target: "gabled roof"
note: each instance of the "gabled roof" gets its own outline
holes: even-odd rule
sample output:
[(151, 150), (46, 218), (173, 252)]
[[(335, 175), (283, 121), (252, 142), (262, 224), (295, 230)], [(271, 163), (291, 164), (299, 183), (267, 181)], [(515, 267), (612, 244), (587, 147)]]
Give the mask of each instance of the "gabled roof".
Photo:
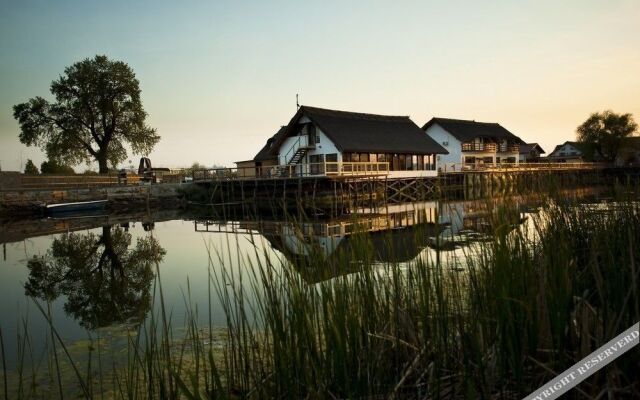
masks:
[(276, 154), (272, 154), (273, 145), (284, 133), (286, 129), (286, 126), (282, 126), (273, 136), (268, 139), (266, 143), (253, 159), (253, 161), (259, 162), (269, 160), (277, 157), (277, 150)]
[(570, 145), (582, 153), (586, 152), (585, 151), (584, 144), (578, 142), (572, 141), (567, 141), (562, 144), (556, 146), (552, 152), (547, 156), (550, 157), (554, 157), (556, 152), (557, 152), (563, 147), (567, 145)]
[(529, 143), (521, 145), (520, 144), (519, 153), (522, 154), (526, 154), (530, 153), (533, 149), (537, 149), (540, 154), (544, 154), (545, 152), (538, 143)]
[(521, 139), (497, 123), (476, 122), (476, 121), (453, 119), (434, 117), (424, 125), (422, 129), (426, 130), (431, 126), (435, 124), (439, 125), (461, 142), (469, 142), (476, 138), (509, 139), (515, 141), (520, 144), (526, 144)]
[(308, 118), (331, 140), (339, 151), (346, 152), (429, 154), (448, 154), (447, 150), (441, 146), (427, 135), (407, 116), (390, 116), (360, 113), (332, 110), (306, 106), (301, 106), (289, 123), (282, 135), (275, 137), (271, 149), (277, 153), (278, 149), (286, 137), (296, 134), (297, 130), (297, 122), (303, 115)]

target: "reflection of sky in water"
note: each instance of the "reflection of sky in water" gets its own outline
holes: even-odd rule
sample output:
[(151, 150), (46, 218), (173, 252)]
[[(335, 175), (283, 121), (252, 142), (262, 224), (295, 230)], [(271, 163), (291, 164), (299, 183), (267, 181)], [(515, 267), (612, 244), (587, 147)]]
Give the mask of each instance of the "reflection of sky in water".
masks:
[[(211, 295), (211, 314), (214, 326), (226, 326), (223, 310), (213, 287), (209, 287), (209, 264), (213, 273), (233, 275), (237, 280), (241, 274), (247, 288), (253, 265), (269, 257), (274, 265), (280, 265), (282, 259), (318, 257), (328, 265), (350, 246), (353, 232), (367, 231), (367, 238), (373, 245), (375, 256), (371, 261), (374, 267), (396, 262), (405, 266), (417, 258), (430, 262), (438, 261), (445, 266), (459, 266), (468, 252), (468, 244), (485, 238), (490, 229), (486, 213), (497, 202), (480, 201), (442, 203), (430, 202), (390, 206), (386, 213), (370, 214), (358, 218), (348, 217), (328, 222), (294, 225), (270, 221), (240, 221), (221, 223), (212, 219), (191, 221), (177, 219), (156, 223), (153, 231), (146, 231), (140, 222), (131, 223), (129, 230), (132, 236), (130, 248), (134, 247), (137, 239), (152, 235), (166, 252), (160, 267), (165, 306), (175, 328), (183, 326), (187, 299), (190, 295), (192, 305), (197, 305), (200, 324), (206, 325), (208, 321), (208, 300)], [(49, 335), (44, 318), (25, 294), (24, 284), (30, 278), (26, 265), (29, 258), (45, 254), (59, 234), (29, 238), (22, 241), (4, 244), (6, 258), (0, 259), (0, 321), (9, 363), (15, 363), (17, 327), (26, 319), (36, 355)], [(66, 342), (81, 339), (87, 336), (86, 330), (63, 310), (67, 299), (61, 295), (52, 302), (53, 323), (61, 336)], [(355, 268), (350, 271), (333, 271), (320, 277), (306, 275), (300, 271), (301, 276), (310, 283), (354, 272)], [(530, 206), (520, 199), (506, 202), (517, 210), (512, 221), (515, 228), (520, 221), (521, 212)], [(102, 228), (77, 230), (76, 234), (103, 233)], [(356, 265), (358, 260), (349, 260)], [(160, 306), (156, 298), (156, 309)]]

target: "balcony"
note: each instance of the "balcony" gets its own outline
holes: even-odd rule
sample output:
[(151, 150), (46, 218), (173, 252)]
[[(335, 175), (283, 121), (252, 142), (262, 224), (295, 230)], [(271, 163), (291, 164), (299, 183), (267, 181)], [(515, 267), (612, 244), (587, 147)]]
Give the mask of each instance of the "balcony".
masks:
[(462, 152), (482, 152), (497, 153), (497, 143), (485, 143), (467, 142), (462, 144)]

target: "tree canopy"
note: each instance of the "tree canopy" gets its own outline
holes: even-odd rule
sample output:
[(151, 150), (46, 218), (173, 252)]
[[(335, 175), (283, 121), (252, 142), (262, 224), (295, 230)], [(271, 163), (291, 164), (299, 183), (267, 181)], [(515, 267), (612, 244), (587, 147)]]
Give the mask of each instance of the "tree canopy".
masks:
[(637, 126), (631, 114), (617, 114), (610, 110), (607, 110), (601, 113), (594, 113), (582, 124), (577, 129), (577, 140), (585, 145), (586, 152), (586, 156), (593, 159), (596, 155), (601, 157), (605, 160), (611, 162), (615, 161), (621, 149), (624, 138), (631, 136), (637, 130)]
[(26, 164), (25, 167), (24, 174), (29, 175), (35, 175), (39, 174), (39, 171), (37, 167), (33, 162), (31, 159), (28, 159)]
[(126, 144), (137, 154), (148, 154), (160, 138), (154, 129), (145, 124), (147, 114), (142, 107), (139, 84), (132, 69), (125, 62), (109, 60), (106, 56), (98, 56), (75, 63), (66, 68), (63, 75), (51, 83), (50, 90), (55, 98), (55, 102), (50, 102), (41, 97), (36, 97), (13, 107), (13, 114), (20, 126), (19, 140), (29, 146), (38, 146), (45, 150), (49, 159), (72, 165), (97, 160), (100, 173), (107, 173), (109, 164), (115, 166), (127, 158)]

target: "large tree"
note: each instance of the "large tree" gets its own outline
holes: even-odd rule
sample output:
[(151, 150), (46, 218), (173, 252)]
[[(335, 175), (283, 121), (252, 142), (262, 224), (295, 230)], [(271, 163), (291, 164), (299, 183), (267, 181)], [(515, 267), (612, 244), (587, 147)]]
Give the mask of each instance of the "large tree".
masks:
[(160, 138), (154, 129), (146, 125), (145, 121), (147, 114), (142, 107), (139, 84), (132, 69), (125, 62), (109, 60), (106, 56), (96, 56), (76, 63), (65, 69), (64, 74), (51, 83), (50, 91), (55, 98), (55, 102), (50, 102), (41, 97), (36, 97), (13, 107), (14, 117), (18, 120), (21, 131), (19, 137), (21, 142), (29, 146), (35, 145), (44, 148), (49, 159), (73, 165), (83, 162), (98, 161), (100, 174), (108, 172), (109, 164), (115, 165), (126, 159), (127, 155), (125, 145), (129, 145), (135, 154), (148, 154)]
[(584, 144), (584, 147), (587, 152), (587, 156), (593, 158), (597, 155), (601, 156), (605, 160), (611, 162), (615, 161), (621, 148), (624, 138), (631, 136), (637, 129), (637, 124), (635, 123), (631, 114), (617, 114), (609, 110), (599, 113), (594, 113), (582, 124), (577, 129), (577, 138), (579, 142)]

